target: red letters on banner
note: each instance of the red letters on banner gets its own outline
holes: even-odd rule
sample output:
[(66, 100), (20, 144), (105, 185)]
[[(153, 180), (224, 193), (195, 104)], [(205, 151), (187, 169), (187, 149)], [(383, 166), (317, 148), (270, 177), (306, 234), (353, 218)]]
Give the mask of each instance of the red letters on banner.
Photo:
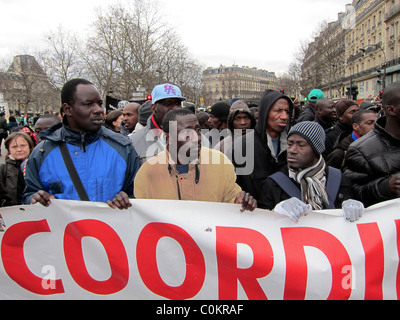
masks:
[[(185, 230), (178, 226), (164, 223), (151, 223), (144, 227), (138, 239), (136, 249), (136, 262), (141, 279), (146, 287), (157, 295), (170, 299), (189, 299), (195, 297), (202, 289), (206, 275), (206, 265), (202, 251), (195, 241)], [(71, 223), (66, 227), (64, 235), (64, 252), (66, 264), (72, 277), (79, 286), (94, 294), (109, 295), (122, 291), (128, 285), (130, 267), (124, 244), (115, 230), (105, 223), (97, 220), (84, 220)], [(216, 241), (215, 245), (218, 268), (218, 281), (219, 299), (229, 300), (238, 298), (238, 280), (249, 299), (268, 299), (258, 280), (267, 277), (273, 269), (274, 263), (273, 248), (265, 235), (249, 228), (216, 227)], [(295, 228), (282, 228), (281, 232), (286, 261), (286, 275), (284, 293), (284, 299), (304, 299), (306, 294), (307, 278), (307, 263), (304, 247), (309, 246), (319, 249), (327, 258), (331, 265), (332, 273), (332, 285), (328, 299), (348, 299), (351, 294), (351, 287), (343, 286), (343, 268), (352, 266), (348, 252), (341, 242), (329, 232), (315, 228), (297, 227)], [(52, 232), (46, 220), (17, 223), (7, 228), (3, 236), (1, 246), (1, 255), (4, 268), (9, 277), (24, 289), (39, 295), (51, 295), (65, 293), (62, 280), (55, 280), (55, 286), (43, 288), (43, 279), (32, 273), (24, 258), (24, 242), (34, 234)], [(382, 237), (377, 223), (357, 224), (358, 231), (365, 255), (365, 299), (383, 299), (382, 285), (384, 272), (384, 253)], [(159, 273), (156, 254), (158, 242), (164, 237), (172, 238), (180, 245), (184, 253), (186, 262), (186, 275), (182, 285), (175, 287), (166, 284)], [(82, 241), (83, 237), (92, 237), (101, 242), (107, 254), (112, 276), (106, 281), (99, 281), (92, 278), (87, 270), (82, 249)], [(244, 270), (237, 266), (238, 244), (244, 244), (251, 248), (253, 255), (253, 264)], [(396, 283), (397, 295), (400, 296), (400, 268), (399, 266)], [(395, 221), (398, 235), (400, 234), (400, 220)], [(400, 258), (400, 235), (397, 239), (398, 254)]]
[[(397, 220), (395, 221), (397, 233), (397, 242), (398, 256), (400, 259), (400, 220)], [(400, 264), (399, 264), (397, 272), (396, 283), (397, 300), (398, 299), (400, 299)]]
[(384, 254), (383, 241), (377, 223), (371, 223), (369, 224), (363, 224), (357, 225), (358, 230), (365, 254), (365, 295), (364, 300), (383, 300), (383, 292), (382, 285), (384, 274)]
[(343, 276), (342, 269), (346, 266), (351, 266), (350, 258), (343, 244), (335, 237), (331, 234), (325, 231), (313, 228), (283, 228), (281, 229), (286, 258), (286, 267), (287, 265), (286, 275), (284, 299), (291, 300), (295, 299), (300, 300), (305, 298), (307, 279), (307, 263), (304, 250), (304, 246), (309, 246), (314, 247), (322, 251), (328, 259), (332, 268), (332, 288), (327, 300), (338, 300), (349, 299), (351, 292), (351, 288), (344, 288), (342, 284)]
[[(219, 300), (237, 300), (237, 285), (239, 280), (249, 299), (255, 300), (268, 299), (257, 280), (257, 279), (266, 277), (272, 271), (274, 258), (272, 248), (269, 242), (264, 235), (254, 230), (243, 228), (239, 228), (217, 227), (217, 241), (216, 246), (218, 265)], [(237, 244), (246, 244), (253, 250), (253, 265), (247, 269), (239, 269), (237, 266)]]
[[(149, 223), (142, 231), (138, 240), (137, 247), (137, 251), (136, 255), (138, 268), (142, 279), (147, 288), (158, 295), (170, 299), (175, 299), (180, 300), (193, 298), (201, 289), (205, 279), (206, 269), (203, 255), (200, 249), (196, 243), (186, 231), (179, 227), (171, 224), (159, 223)], [(186, 276), (183, 284), (178, 287), (173, 287), (168, 285), (162, 280), (157, 267), (156, 250), (158, 242), (163, 237), (169, 237), (177, 241), (182, 248), (185, 255), (186, 263)]]
[(46, 220), (42, 220), (40, 221), (32, 221), (19, 223), (8, 228), (3, 237), (1, 248), (1, 255), (5, 271), (9, 276), (12, 279), (22, 287), (31, 292), (41, 295), (50, 295), (64, 293), (64, 289), (61, 280), (56, 280), (56, 284), (55, 288), (44, 289), (42, 283), (43, 279), (38, 277), (31, 272), (26, 263), (24, 256), (24, 244), (27, 238), (37, 233), (47, 232), (51, 231)]
[[(83, 221), (77, 221), (70, 224), (66, 228), (64, 238), (64, 252), (67, 265), (70, 273), (76, 283), (86, 290), (92, 293), (106, 295), (113, 294), (122, 290), (127, 285), (129, 278), (129, 265), (128, 260), (124, 246), (119, 236), (111, 227), (104, 223), (96, 220), (85, 220)], [(86, 267), (82, 250), (82, 237), (93, 237), (100, 241), (106, 250), (112, 273), (111, 277), (105, 281), (98, 281), (92, 278), (88, 272)]]

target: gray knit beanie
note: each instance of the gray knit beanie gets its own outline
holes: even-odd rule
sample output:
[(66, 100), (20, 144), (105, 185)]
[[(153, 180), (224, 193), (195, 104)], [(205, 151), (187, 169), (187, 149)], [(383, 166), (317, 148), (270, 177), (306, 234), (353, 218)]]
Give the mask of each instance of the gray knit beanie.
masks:
[(304, 138), (310, 145), (316, 154), (318, 155), (322, 154), (325, 150), (325, 141), (326, 137), (325, 132), (321, 125), (316, 122), (307, 121), (303, 121), (293, 126), (289, 132), (288, 137), (293, 134), (297, 134)]

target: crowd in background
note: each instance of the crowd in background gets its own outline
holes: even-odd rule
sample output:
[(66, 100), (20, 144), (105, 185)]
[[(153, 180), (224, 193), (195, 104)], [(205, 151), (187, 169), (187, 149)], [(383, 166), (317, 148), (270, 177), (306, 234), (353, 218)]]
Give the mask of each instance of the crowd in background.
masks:
[[(113, 208), (125, 209), (132, 205), (131, 198), (190, 200), (241, 203), (243, 209), (252, 211), (257, 207), (275, 211), (297, 220), (311, 210), (342, 208), (347, 221), (355, 221), (361, 217), (364, 207), (399, 197), (400, 193), (400, 83), (393, 83), (387, 86), (379, 103), (365, 101), (361, 103), (347, 99), (336, 101), (326, 98), (321, 90), (315, 89), (309, 93), (307, 105), (301, 106), (297, 99), (287, 97), (281, 92), (267, 90), (257, 105), (249, 105), (244, 99), (236, 98), (231, 101), (219, 101), (210, 107), (197, 109), (186, 104), (179, 87), (171, 84), (157, 85), (153, 91), (151, 100), (144, 103), (128, 102), (105, 114), (102, 98), (93, 84), (83, 79), (75, 79), (65, 84), (61, 96), (62, 104), (61, 113), (56, 115), (48, 114), (31, 118), (0, 115), (0, 146), (3, 140), (6, 151), (5, 162), (0, 168), (1, 206), (40, 203), (48, 206), (54, 198), (107, 202)], [(73, 178), (71, 169), (76, 171), (78, 178)]]

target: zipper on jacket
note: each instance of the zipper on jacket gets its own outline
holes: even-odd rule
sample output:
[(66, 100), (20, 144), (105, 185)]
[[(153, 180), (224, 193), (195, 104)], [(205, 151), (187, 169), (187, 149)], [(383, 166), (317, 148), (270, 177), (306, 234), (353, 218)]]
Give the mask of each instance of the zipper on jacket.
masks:
[(85, 133), (81, 134), (81, 150), (86, 153), (85, 142)]
[[(179, 178), (177, 174), (175, 174), (177, 187), (178, 196), (179, 200), (182, 200), (181, 195), (180, 187), (179, 182)], [(172, 169), (171, 164), (168, 164), (168, 170), (170, 175), (172, 175)]]

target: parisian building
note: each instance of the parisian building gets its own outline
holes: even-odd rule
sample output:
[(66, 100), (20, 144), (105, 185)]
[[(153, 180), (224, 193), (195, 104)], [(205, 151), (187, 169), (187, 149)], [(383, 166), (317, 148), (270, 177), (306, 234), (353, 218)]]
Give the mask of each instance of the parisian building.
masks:
[[(399, 27), (400, 15), (400, 0), (354, 0), (351, 5), (347, 5), (344, 12), (338, 14), (338, 20), (328, 25), (327, 29), (323, 30), (313, 43), (308, 46), (302, 67), (303, 81), (303, 93), (305, 97), (311, 88), (319, 88), (323, 90), (326, 96), (333, 99), (350, 98), (355, 99), (359, 103), (365, 100), (370, 101), (377, 99), (384, 87), (393, 82), (400, 81), (400, 31)], [(335, 47), (337, 55), (321, 55), (321, 46), (318, 42), (319, 38), (327, 40), (327, 32), (335, 41), (325, 41), (325, 45), (332, 51)], [(328, 30), (334, 25), (334, 32)], [(336, 59), (327, 59), (332, 57)]]
[(46, 75), (42, 68), (33, 56), (27, 55), (19, 55), (14, 57), (13, 61), (6, 72), (0, 72), (0, 94), (3, 98), (3, 102), (7, 109), (14, 114), (26, 114), (43, 113), (47, 111), (59, 111), (60, 107), (59, 91), (50, 84)]
[(202, 89), (204, 104), (205, 106), (209, 106), (219, 101), (226, 101), (228, 102), (234, 98), (240, 98), (245, 100), (249, 103), (253, 103), (257, 104), (266, 89), (278, 90), (278, 81), (275, 73), (246, 66), (240, 67), (236, 65), (230, 66), (225, 66), (221, 65), (217, 68), (208, 67), (203, 73), (202, 78)]

